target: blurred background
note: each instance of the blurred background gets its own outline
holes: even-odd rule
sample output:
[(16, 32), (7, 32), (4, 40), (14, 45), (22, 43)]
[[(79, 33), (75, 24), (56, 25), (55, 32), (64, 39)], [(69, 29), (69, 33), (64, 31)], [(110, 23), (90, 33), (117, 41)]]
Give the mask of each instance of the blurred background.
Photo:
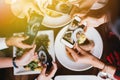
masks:
[(25, 26), (27, 25), (26, 19), (20, 19), (13, 15), (11, 11), (10, 6), (9, 4), (6, 4), (4, 0), (0, 0), (0, 35), (1, 37), (13, 35), (11, 34), (15, 32), (20, 32), (25, 30)]

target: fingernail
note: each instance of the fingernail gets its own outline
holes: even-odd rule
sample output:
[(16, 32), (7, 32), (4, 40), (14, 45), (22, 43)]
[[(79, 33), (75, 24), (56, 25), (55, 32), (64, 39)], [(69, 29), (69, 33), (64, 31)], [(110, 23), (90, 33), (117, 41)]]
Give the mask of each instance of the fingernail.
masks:
[(53, 61), (52, 61), (52, 63), (57, 63)]
[(44, 65), (45, 69), (47, 66), (45, 63)]

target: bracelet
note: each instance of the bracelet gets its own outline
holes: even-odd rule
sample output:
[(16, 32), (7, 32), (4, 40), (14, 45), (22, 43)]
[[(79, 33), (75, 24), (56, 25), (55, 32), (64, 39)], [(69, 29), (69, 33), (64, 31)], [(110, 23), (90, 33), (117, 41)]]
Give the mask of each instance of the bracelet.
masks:
[(106, 73), (108, 67), (105, 63), (103, 68), (102, 71)]
[(17, 66), (15, 61), (16, 57), (13, 57), (12, 62), (14, 67), (17, 68), (19, 67)]

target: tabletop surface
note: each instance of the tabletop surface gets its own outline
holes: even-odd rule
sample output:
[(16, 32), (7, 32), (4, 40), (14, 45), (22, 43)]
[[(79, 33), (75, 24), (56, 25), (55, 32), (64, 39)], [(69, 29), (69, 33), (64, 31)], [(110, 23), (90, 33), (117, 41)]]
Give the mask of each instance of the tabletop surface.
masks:
[[(96, 74), (100, 71), (98, 69), (93, 67), (85, 71), (72, 71), (67, 69), (61, 65), (57, 59), (56, 58), (56, 62), (58, 66), (58, 69), (55, 75), (55, 76), (62, 75), (98, 75)], [(0, 80), (33, 80), (39, 75), (26, 75), (14, 76), (13, 73), (13, 68), (7, 68), (5, 69), (0, 69)], [(107, 40), (107, 36), (108, 36), (105, 30), (107, 26), (107, 24), (104, 24), (96, 28), (98, 32), (99, 32), (101, 36), (103, 41), (103, 45), (104, 49), (103, 50), (103, 54), (101, 59), (102, 61), (106, 62), (106, 58), (104, 58), (108, 55), (109, 51), (109, 46)], [(58, 28), (54, 29), (50, 28), (42, 27), (41, 30), (54, 30), (55, 38), (57, 35), (57, 33), (63, 28)], [(12, 52), (11, 49), (7, 49), (9, 50), (3, 50), (7, 53), (10, 52), (8, 53)]]
[[(8, 37), (12, 35), (13, 33), (17, 32), (21, 32), (25, 30), (25, 26), (27, 26), (26, 19), (19, 19), (13, 15), (12, 14), (8, 6), (6, 6), (4, 10), (2, 9), (0, 9), (0, 15), (4, 15), (1, 17), (0, 18), (0, 36), (3, 37)], [(106, 24), (104, 24), (96, 28), (98, 32), (99, 32), (102, 38), (103, 42), (103, 54), (101, 58), (102, 61), (105, 62), (106, 62), (106, 57), (111, 51), (112, 50), (110, 45), (111, 41), (114, 45), (113, 40), (108, 40), (108, 36), (109, 38), (107, 27), (109, 26)], [(88, 70), (84, 71), (72, 71), (67, 69), (61, 65), (57, 59), (56, 58), (56, 62), (58, 66), (58, 69), (55, 75), (55, 76), (62, 75), (97, 75), (97, 74), (99, 71), (99, 69), (93, 67)], [(13, 73), (13, 68), (6, 68), (4, 69), (0, 69), (0, 80), (33, 80), (39, 75), (26, 75), (14, 76)], [(40, 27), (40, 30), (54, 30), (54, 36), (56, 37), (58, 33), (62, 28), (54, 28), (56, 29), (49, 28), (42, 26), (44, 27)], [(6, 53), (8, 57), (12, 57), (12, 48), (7, 49), (2, 51)], [(3, 7), (5, 6), (0, 5)], [(6, 12), (8, 13), (3, 13)]]

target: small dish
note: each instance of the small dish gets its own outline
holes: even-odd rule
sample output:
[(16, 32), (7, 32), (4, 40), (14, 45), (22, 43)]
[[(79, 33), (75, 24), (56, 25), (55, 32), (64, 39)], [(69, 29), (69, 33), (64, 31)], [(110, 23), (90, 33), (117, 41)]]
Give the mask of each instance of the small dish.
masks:
[(55, 80), (100, 80), (97, 76), (93, 75), (62, 75), (61, 76), (57, 76), (56, 75)]

